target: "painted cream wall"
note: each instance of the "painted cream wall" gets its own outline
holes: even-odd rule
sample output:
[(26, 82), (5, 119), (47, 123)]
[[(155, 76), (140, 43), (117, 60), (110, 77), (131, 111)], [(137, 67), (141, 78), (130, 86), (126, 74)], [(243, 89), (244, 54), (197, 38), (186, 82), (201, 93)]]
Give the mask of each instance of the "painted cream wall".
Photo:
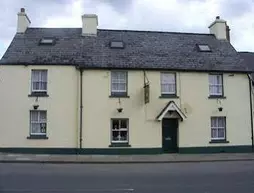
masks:
[[(209, 92), (208, 83), (208, 73), (177, 73), (177, 93), (180, 99), (165, 99), (159, 98), (160, 94), (160, 73), (157, 71), (148, 71), (147, 76), (150, 82), (150, 103), (144, 106), (143, 83), (143, 71), (128, 71), (128, 94), (131, 98), (121, 98), (122, 113), (117, 113), (118, 103), (118, 98), (110, 98), (110, 71), (96, 70), (85, 70), (83, 78), (83, 86), (84, 90), (83, 97), (84, 106), (83, 123), (83, 147), (92, 148), (107, 148), (110, 144), (110, 118), (129, 118), (129, 139), (131, 147), (161, 147), (162, 137), (161, 122), (156, 121), (155, 118), (170, 100), (174, 100), (187, 116), (187, 120), (179, 123), (179, 147), (187, 147), (227, 145), (251, 145), (251, 131), (250, 118), (248, 82), (247, 76), (242, 74), (235, 74), (232, 76), (229, 74), (224, 74), (224, 91), (226, 99), (216, 100), (218, 99), (208, 99)], [(228, 144), (209, 144), (211, 134), (210, 121), (210, 116), (227, 116), (227, 140), (231, 142)], [(221, 104), (224, 110), (219, 113), (218, 108)]]
[[(0, 68), (0, 92), (1, 90), (0, 99), (0, 147), (67, 147), (72, 148), (77, 147), (78, 143), (78, 86), (79, 77), (78, 72), (74, 67), (62, 66), (2, 66)], [(29, 135), (29, 110), (32, 110), (36, 97), (28, 97), (31, 89), (31, 69), (48, 69), (48, 93), (49, 97), (39, 97), (38, 102), (40, 110), (47, 110), (47, 130), (48, 140), (36, 140), (26, 139)]]

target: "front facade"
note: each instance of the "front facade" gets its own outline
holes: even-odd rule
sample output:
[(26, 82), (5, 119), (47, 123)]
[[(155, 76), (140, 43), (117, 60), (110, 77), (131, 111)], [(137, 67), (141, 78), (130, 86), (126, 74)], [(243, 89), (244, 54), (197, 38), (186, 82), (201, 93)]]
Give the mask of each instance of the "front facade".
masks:
[[(252, 152), (253, 140), (252, 115), (250, 107), (250, 92), (248, 72), (240, 57), (227, 40), (228, 34), (220, 28), (223, 20), (217, 19), (209, 29), (216, 34), (191, 34), (131, 31), (97, 30), (97, 16), (82, 17), (83, 29), (50, 29), (21, 27), (30, 22), (22, 23), (20, 29), (2, 59), (0, 67), (1, 78), (0, 87), (1, 94), (0, 101), (0, 151), (11, 152), (107, 154), (140, 154), (163, 153), (202, 153), (225, 152)], [(23, 9), (18, 17), (27, 17)], [(74, 41), (78, 41), (81, 47), (79, 51), (75, 51), (79, 45)], [(68, 43), (68, 52), (62, 47)], [(182, 43), (182, 49), (174, 46)], [(173, 44), (165, 49), (165, 44), (170, 45), (169, 41)], [(81, 32), (82, 40), (78, 38)], [(149, 50), (150, 45), (154, 47)]]

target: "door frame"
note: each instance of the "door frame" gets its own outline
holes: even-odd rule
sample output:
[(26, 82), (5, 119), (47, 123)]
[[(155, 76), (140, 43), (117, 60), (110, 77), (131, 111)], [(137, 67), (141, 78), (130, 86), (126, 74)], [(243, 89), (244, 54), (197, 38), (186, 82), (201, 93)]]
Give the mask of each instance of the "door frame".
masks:
[(169, 151), (170, 152), (165, 152), (164, 149), (163, 144), (164, 140), (163, 133), (163, 120), (168, 119), (175, 119), (177, 125), (176, 130), (176, 147), (177, 147), (175, 152), (171, 152), (174, 153), (178, 153), (179, 151), (179, 119), (177, 118), (163, 118), (161, 124), (161, 136), (162, 142), (161, 140), (162, 146), (162, 152), (165, 153), (172, 153)]

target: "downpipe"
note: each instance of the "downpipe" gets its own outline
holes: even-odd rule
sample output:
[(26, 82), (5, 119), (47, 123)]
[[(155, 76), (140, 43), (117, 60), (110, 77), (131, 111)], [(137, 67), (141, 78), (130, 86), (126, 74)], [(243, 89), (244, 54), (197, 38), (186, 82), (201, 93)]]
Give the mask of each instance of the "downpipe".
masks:
[(249, 84), (249, 89), (250, 105), (251, 121), (251, 134), (252, 148), (252, 152), (254, 151), (254, 147), (253, 134), (253, 111), (252, 96), (252, 89), (253, 91), (252, 86), (252, 81), (253, 81), (251, 76), (249, 75), (251, 74), (248, 74)]
[(79, 130), (79, 153), (81, 153), (82, 149), (83, 133), (82, 126), (83, 128), (83, 69), (81, 68), (79, 68), (80, 72), (80, 115)]

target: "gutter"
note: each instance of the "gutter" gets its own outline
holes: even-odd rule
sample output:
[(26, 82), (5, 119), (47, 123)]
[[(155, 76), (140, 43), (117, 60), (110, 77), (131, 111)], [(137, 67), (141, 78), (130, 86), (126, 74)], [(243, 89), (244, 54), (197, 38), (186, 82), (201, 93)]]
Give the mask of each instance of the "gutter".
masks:
[(79, 147), (80, 151), (82, 149), (83, 133), (82, 129), (83, 125), (83, 69), (81, 68), (79, 68), (80, 72), (80, 116), (79, 131)]
[(254, 151), (254, 147), (253, 134), (254, 133), (253, 130), (253, 108), (252, 104), (253, 106), (252, 101), (252, 79), (250, 75), (248, 73), (249, 85), (249, 90), (250, 104), (251, 121), (251, 134), (252, 148), (252, 152)]

